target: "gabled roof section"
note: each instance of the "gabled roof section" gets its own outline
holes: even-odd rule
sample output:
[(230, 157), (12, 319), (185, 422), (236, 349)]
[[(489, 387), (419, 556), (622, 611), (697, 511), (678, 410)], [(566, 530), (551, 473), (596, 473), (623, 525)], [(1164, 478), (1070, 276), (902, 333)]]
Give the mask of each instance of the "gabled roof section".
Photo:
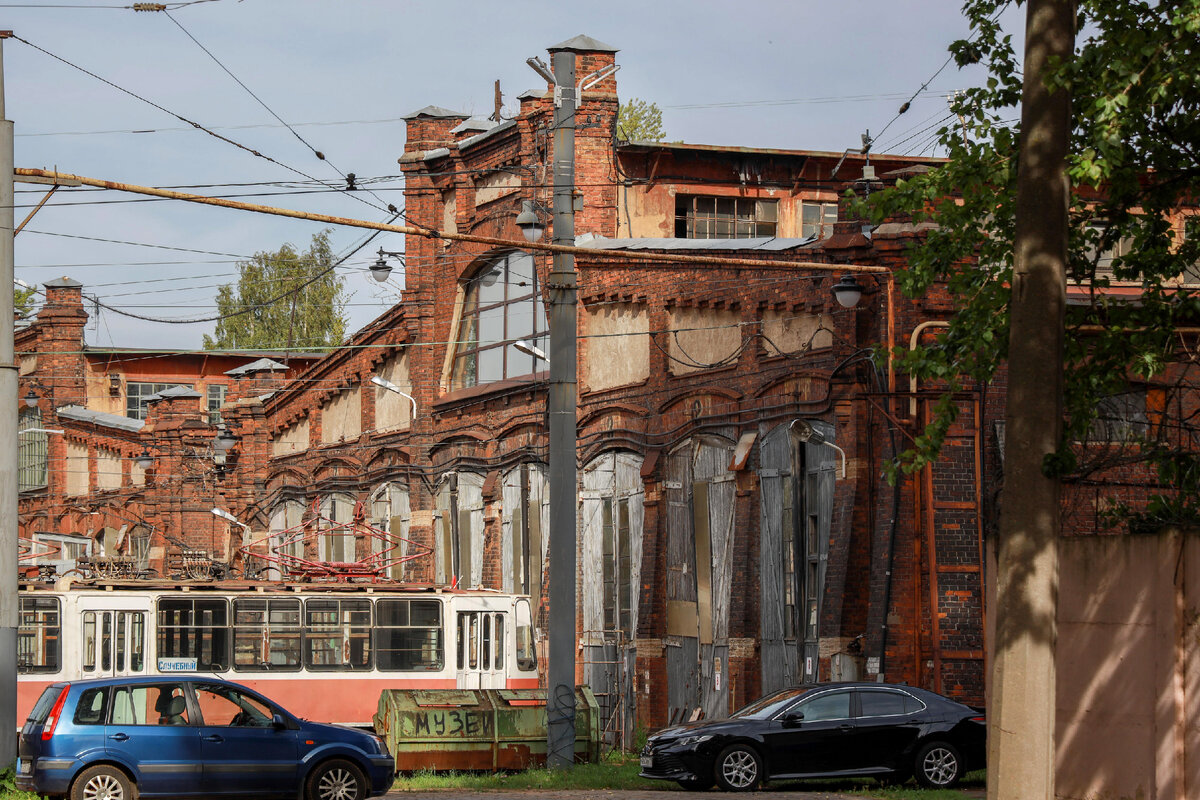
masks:
[(582, 34), (546, 49), (550, 52), (563, 51), (569, 50), (574, 51), (605, 52), (615, 53), (620, 51), (619, 49), (598, 41), (591, 37)]
[(423, 116), (436, 118), (455, 119), (467, 119), (470, 115), (465, 113), (453, 111), (439, 106), (430, 105), (421, 109), (414, 111), (400, 117), (405, 120), (414, 119)]
[(464, 150), (488, 138), (513, 128), (517, 125), (516, 120), (508, 120), (484, 132), (462, 140), (458, 145), (460, 151)]
[(57, 408), (56, 413), (58, 417), (131, 432), (139, 432), (145, 425), (144, 421), (110, 413), (97, 411), (74, 405)]
[(246, 375), (269, 371), (285, 371), (289, 368), (285, 365), (268, 358), (261, 358), (248, 364), (226, 371), (224, 374), (231, 377), (240, 377)]
[(462, 133), (468, 131), (487, 131), (496, 126), (498, 124), (492, 120), (473, 117), (464, 121), (450, 131), (453, 134)]
[(146, 399), (151, 402), (162, 399), (185, 398), (202, 398), (200, 393), (186, 386), (176, 385), (150, 396)]

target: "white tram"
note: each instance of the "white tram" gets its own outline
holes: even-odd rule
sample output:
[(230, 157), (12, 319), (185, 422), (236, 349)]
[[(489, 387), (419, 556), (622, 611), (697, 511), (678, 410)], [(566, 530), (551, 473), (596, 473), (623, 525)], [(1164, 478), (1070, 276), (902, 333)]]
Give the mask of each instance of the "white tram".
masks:
[(18, 662), (18, 719), (24, 719), (45, 687), (56, 681), (108, 676), (210, 673), (251, 686), (303, 718), (369, 726), (382, 689), (536, 688), (538, 684), (530, 602), (527, 597), (480, 590), (433, 589), (389, 584), (293, 584), (262, 582), (181, 583), (107, 580), (56, 588), (50, 584), (22, 583), (19, 597)]

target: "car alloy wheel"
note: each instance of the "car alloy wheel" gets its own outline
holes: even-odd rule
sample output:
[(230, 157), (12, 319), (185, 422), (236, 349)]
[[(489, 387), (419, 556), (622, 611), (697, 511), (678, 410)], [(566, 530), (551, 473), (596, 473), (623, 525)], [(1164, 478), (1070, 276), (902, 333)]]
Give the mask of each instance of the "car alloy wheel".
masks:
[(308, 800), (363, 800), (366, 796), (365, 778), (362, 773), (354, 764), (344, 760), (336, 760), (320, 766), (309, 780)]
[(931, 742), (921, 747), (916, 756), (916, 777), (919, 783), (928, 788), (949, 788), (957, 784), (961, 776), (961, 761), (957, 749), (945, 742)]
[(72, 800), (135, 800), (136, 792), (128, 778), (121, 772), (105, 764), (85, 770), (77, 779), (71, 794)]
[(762, 776), (761, 760), (754, 750), (744, 745), (733, 745), (723, 750), (718, 759), (717, 780), (721, 787), (729, 791), (749, 791), (758, 784)]

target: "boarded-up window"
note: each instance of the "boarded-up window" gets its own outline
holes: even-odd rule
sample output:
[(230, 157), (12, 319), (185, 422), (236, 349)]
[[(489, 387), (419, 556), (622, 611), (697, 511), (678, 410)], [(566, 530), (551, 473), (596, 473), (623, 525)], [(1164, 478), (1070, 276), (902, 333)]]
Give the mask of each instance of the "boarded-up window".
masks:
[(387, 533), (388, 539), (372, 536), (371, 548), (379, 564), (386, 567), (386, 576), (396, 580), (403, 580), (405, 576), (404, 560), (408, 553), (408, 540), (411, 517), (407, 486), (393, 481), (380, 487), (373, 493), (370, 505), (370, 524)]
[(461, 472), (448, 474), (442, 482), (437, 495), (437, 507), (439, 518), (435, 522), (435, 555), (436, 573), (440, 582), (449, 582), (455, 577), (463, 588), (474, 588), (480, 584), (483, 564), (483, 545), (484, 527), (482, 489), (484, 476), (476, 473)]
[[(271, 580), (278, 580), (286, 573), (287, 567), (305, 556), (304, 547), (305, 530), (299, 527), (303, 520), (305, 506), (298, 501), (288, 500), (276, 506), (271, 515), (270, 522), (270, 550), (276, 560), (270, 562), (266, 568), (266, 577)], [(253, 562), (255, 567), (262, 569), (266, 560)]]
[(793, 355), (809, 350), (825, 348), (832, 346), (832, 334), (829, 329), (821, 327), (821, 315), (801, 311), (767, 310), (762, 314), (762, 334), (763, 346), (768, 356), (787, 354)]
[(645, 307), (621, 302), (590, 307), (585, 312), (585, 362), (584, 384), (587, 390), (596, 391), (644, 382), (649, 376), (649, 316)]
[(549, 522), (548, 483), (544, 464), (525, 464), (506, 473), (503, 478), (502, 554), (504, 591), (530, 595), (536, 599), (542, 595), (541, 581), (547, 550), (548, 538), (546, 534)]
[(511, 172), (503, 171), (497, 171), (484, 176), (475, 181), (475, 205), (480, 206), (513, 193), (520, 189), (522, 184), (520, 176)]
[(87, 494), (89, 487), (89, 467), (88, 450), (85, 444), (68, 441), (67, 446), (65, 483), (67, 496), (75, 496)]
[[(457, 215), (456, 204), (456, 193), (454, 189), (450, 189), (442, 192), (443, 212), (443, 222), (442, 229), (444, 232), (457, 233), (457, 228), (456, 219)], [(444, 244), (449, 245), (448, 241)]]
[(306, 450), (309, 445), (309, 422), (307, 418), (290, 426), (272, 438), (272, 457), (279, 457)]
[(139, 465), (136, 460), (130, 460), (130, 478), (132, 486), (144, 486), (146, 481), (146, 470)]
[(319, 525), (323, 531), (319, 538), (319, 559), (326, 562), (338, 562), (347, 563), (357, 561), (355, 528), (345, 524), (353, 521), (354, 499), (348, 495), (338, 494), (326, 498), (321, 507), (322, 520)]
[[(386, 431), (406, 429), (411, 426), (413, 402), (406, 396), (380, 386), (373, 386), (375, 405), (375, 430)], [(376, 374), (407, 394), (412, 395), (412, 386), (408, 368), (407, 353), (401, 352), (381, 364)]]
[(48, 441), (47, 434), (41, 427), (42, 423), (40, 409), (35, 408), (21, 408), (18, 414), (18, 489), (23, 492), (41, 488), (47, 486)]
[(359, 389), (357, 387), (339, 393), (322, 407), (321, 430), (321, 441), (326, 444), (359, 438), (361, 431), (361, 406)]
[(669, 327), (667, 339), (671, 373), (677, 375), (734, 365), (741, 350), (743, 335), (738, 312), (712, 309), (685, 308), (675, 310), (669, 314)]
[(102, 448), (97, 448), (97, 489), (102, 490), (112, 490), (120, 488), (122, 482), (120, 453)]

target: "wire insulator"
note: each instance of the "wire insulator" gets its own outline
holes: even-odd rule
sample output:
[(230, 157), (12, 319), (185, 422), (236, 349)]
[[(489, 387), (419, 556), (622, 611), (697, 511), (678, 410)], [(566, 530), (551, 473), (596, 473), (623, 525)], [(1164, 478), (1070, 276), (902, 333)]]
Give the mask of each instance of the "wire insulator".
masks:
[(132, 9), (136, 12), (160, 12), (166, 10), (166, 4), (141, 2), (139, 3), (134, 3)]

